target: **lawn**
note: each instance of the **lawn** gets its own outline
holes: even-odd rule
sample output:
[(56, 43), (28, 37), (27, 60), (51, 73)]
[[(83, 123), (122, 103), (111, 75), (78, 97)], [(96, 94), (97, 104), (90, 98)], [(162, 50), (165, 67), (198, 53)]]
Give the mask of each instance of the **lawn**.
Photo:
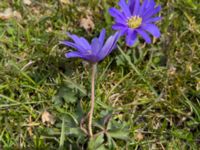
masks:
[(67, 59), (64, 54), (72, 49), (63, 45), (59, 41), (68, 40), (67, 32), (83, 36), (90, 41), (94, 37), (98, 36), (102, 28), (106, 29), (107, 37), (115, 32), (111, 27), (114, 21), (107, 10), (111, 7), (118, 7), (118, 1), (113, 0), (15, 0), (1, 0), (0, 5), (0, 150), (34, 149), (41, 150), (77, 150), (81, 149), (100, 150), (198, 150), (200, 146), (200, 0), (155, 0), (156, 3), (161, 5), (162, 9), (159, 14), (163, 19), (156, 23), (161, 32), (161, 38), (154, 38), (152, 43), (147, 45), (141, 37), (132, 47), (127, 47), (124, 38), (120, 38), (116, 49), (98, 65), (97, 71), (95, 96), (95, 106), (93, 120), (93, 127), (94, 137), (90, 138), (84, 133), (87, 123), (87, 114), (90, 108), (91, 87), (90, 82), (91, 72), (90, 65), (85, 61), (73, 58)]

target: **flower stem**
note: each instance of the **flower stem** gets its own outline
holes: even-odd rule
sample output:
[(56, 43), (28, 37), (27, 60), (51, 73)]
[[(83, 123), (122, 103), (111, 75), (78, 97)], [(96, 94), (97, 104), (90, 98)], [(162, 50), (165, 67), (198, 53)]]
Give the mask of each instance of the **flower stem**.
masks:
[(95, 80), (96, 68), (96, 64), (92, 64), (92, 69), (91, 84), (91, 103), (89, 115), (88, 128), (89, 132), (89, 136), (91, 137), (93, 136), (92, 125), (92, 121), (94, 109), (95, 99)]

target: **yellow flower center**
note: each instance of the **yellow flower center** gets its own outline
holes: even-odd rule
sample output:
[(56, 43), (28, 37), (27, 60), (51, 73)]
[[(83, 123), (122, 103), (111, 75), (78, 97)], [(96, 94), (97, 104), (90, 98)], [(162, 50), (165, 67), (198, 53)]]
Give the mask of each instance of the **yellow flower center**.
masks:
[(132, 16), (132, 17), (128, 19), (127, 23), (129, 27), (130, 28), (134, 29), (139, 27), (140, 26), (142, 22), (142, 18), (141, 18), (138, 16)]

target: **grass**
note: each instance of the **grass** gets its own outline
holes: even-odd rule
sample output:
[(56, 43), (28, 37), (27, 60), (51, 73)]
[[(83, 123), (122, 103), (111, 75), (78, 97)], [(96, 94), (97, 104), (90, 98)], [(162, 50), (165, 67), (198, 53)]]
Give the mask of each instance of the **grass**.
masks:
[[(68, 38), (64, 32), (68, 31), (90, 39), (94, 36), (98, 35), (100, 30), (104, 27), (111, 33), (112, 18), (107, 13), (107, 8), (118, 5), (116, 1), (98, 1), (94, 0), (86, 1), (75, 1), (68, 4), (63, 4), (58, 1), (45, 0), (41, 1), (33, 1), (31, 5), (26, 5), (20, 0), (12, 1), (2, 0), (0, 4), (0, 11), (3, 12), (6, 8), (10, 8), (14, 11), (20, 12), (22, 19), (10, 18), (6, 20), (0, 20), (0, 149), (83, 149), (87, 146), (88, 140), (79, 128), (79, 123), (89, 109), (90, 91), (90, 70), (88, 65), (80, 60), (66, 59), (63, 55), (70, 49), (59, 45), (59, 41)], [(161, 15), (164, 19), (158, 23), (162, 33), (161, 39), (154, 39), (154, 44), (149, 45), (143, 44), (142, 38), (133, 48), (126, 47), (122, 39), (119, 43), (117, 50), (98, 65), (98, 77), (96, 87), (96, 100), (94, 116), (94, 127), (96, 131), (106, 127), (109, 131), (106, 139), (102, 133), (88, 143), (90, 148), (93, 143), (98, 143), (102, 149), (128, 149), (132, 150), (147, 149), (157, 149), (198, 150), (200, 143), (200, 47), (200, 2), (193, 0), (181, 0), (177, 1), (165, 0), (157, 0), (162, 6)], [(85, 17), (90, 14), (94, 17), (95, 29), (91, 31), (84, 30), (79, 24), (81, 17)], [(45, 122), (41, 119), (44, 111), (50, 112), (56, 122)], [(103, 119), (104, 127), (98, 124)], [(114, 132), (114, 128), (122, 130)]]

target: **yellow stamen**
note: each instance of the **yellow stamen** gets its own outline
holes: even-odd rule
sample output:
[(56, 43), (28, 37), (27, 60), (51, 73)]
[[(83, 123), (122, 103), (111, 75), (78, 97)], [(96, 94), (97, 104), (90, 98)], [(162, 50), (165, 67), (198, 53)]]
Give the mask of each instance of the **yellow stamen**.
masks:
[(130, 28), (134, 29), (139, 27), (140, 26), (142, 22), (142, 18), (141, 18), (138, 16), (133, 16), (129, 19), (128, 19), (127, 23), (129, 27)]

